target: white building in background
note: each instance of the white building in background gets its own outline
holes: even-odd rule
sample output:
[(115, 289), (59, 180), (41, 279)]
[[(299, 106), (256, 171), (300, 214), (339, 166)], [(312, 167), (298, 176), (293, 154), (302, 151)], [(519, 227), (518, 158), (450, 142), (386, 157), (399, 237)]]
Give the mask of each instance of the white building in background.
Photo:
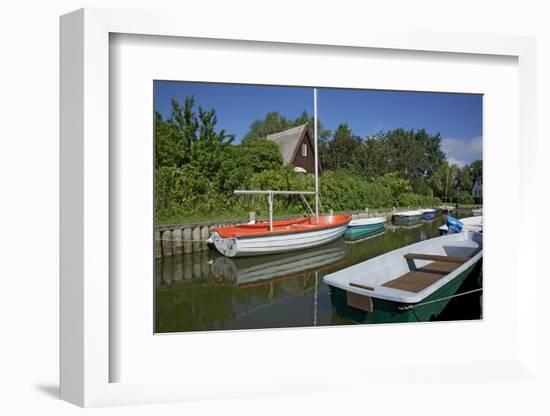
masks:
[(472, 197), (477, 198), (482, 198), (482, 177), (480, 176), (481, 177), (477, 177), (473, 185), (472, 190)]

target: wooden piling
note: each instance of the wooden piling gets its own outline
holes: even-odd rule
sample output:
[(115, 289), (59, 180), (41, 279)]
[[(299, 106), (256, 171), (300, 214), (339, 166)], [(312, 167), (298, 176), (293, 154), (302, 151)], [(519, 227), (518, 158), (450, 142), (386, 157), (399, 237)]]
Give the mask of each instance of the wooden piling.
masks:
[(193, 249), (192, 241), (192, 232), (191, 228), (184, 228), (183, 231), (183, 253), (186, 254), (192, 253)]
[(172, 231), (172, 241), (173, 255), (179, 255), (183, 254), (183, 244), (182, 233), (182, 229), (178, 228)]
[(205, 225), (201, 227), (201, 241), (202, 239), (201, 247), (201, 251), (205, 251), (208, 250), (208, 245), (206, 240), (209, 238), (210, 233), (208, 225)]
[(162, 250), (161, 234), (160, 230), (155, 230), (154, 236), (155, 242), (154, 241), (155, 258), (161, 258), (163, 257)]
[(173, 255), (172, 246), (172, 231), (170, 230), (166, 230), (161, 233), (162, 245), (162, 253), (164, 257), (169, 257)]
[(201, 251), (201, 227), (199, 226), (195, 226), (192, 230), (192, 236), (193, 244), (192, 242), (193, 252), (197, 252)]

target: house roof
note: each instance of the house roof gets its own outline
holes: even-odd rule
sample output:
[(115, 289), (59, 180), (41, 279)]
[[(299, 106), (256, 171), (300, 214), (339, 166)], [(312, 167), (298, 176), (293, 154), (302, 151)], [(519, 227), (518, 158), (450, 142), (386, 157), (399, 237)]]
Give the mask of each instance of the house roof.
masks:
[(297, 147), (299, 144), (303, 136), (307, 131), (307, 123), (299, 126), (288, 129), (277, 133), (271, 134), (267, 136), (267, 140), (271, 140), (277, 143), (280, 149), (285, 164), (292, 164), (293, 160), (295, 156)]

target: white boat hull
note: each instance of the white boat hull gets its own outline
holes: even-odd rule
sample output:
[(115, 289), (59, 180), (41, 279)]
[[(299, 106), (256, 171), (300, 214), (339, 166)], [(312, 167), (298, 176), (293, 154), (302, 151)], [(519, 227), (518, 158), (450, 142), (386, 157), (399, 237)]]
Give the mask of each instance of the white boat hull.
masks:
[(347, 228), (347, 223), (335, 227), (327, 228), (311, 231), (292, 233), (284, 233), (276, 235), (251, 237), (223, 238), (216, 232), (212, 232), (211, 237), (213, 243), (218, 251), (222, 254), (228, 257), (253, 256), (286, 252), (305, 249), (319, 246), (330, 242), (342, 237)]
[[(452, 234), (419, 242), (390, 252), (327, 275), (323, 279), (327, 285), (360, 295), (402, 303), (417, 303), (447, 284), (482, 258), (483, 250), (482, 238), (481, 234), (473, 232)], [(466, 256), (470, 259), (442, 278), (418, 292), (411, 292), (384, 286), (388, 282), (411, 270), (408, 260), (404, 256), (408, 253), (420, 253), (444, 256)], [(414, 267), (422, 267), (429, 263), (429, 260), (417, 260)]]
[(386, 218), (384, 217), (372, 217), (374, 218), (370, 218), (351, 220), (349, 224), (349, 227), (360, 227), (364, 226), (381, 224), (386, 222)]

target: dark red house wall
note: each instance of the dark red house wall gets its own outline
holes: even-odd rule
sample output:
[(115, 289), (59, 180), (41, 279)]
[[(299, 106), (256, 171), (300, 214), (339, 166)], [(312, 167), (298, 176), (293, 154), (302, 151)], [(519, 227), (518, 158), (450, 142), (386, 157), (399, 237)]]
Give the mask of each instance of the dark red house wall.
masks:
[[(311, 140), (306, 132), (302, 138), (299, 145), (294, 159), (292, 163), (294, 167), (300, 167), (304, 168), (308, 172), (314, 174), (314, 165), (315, 167), (314, 159), (315, 161), (314, 154), (313, 143), (312, 138)], [(306, 143), (308, 147), (307, 156), (305, 157), (302, 156), (302, 144)], [(319, 173), (321, 173), (321, 166), (319, 166)]]

